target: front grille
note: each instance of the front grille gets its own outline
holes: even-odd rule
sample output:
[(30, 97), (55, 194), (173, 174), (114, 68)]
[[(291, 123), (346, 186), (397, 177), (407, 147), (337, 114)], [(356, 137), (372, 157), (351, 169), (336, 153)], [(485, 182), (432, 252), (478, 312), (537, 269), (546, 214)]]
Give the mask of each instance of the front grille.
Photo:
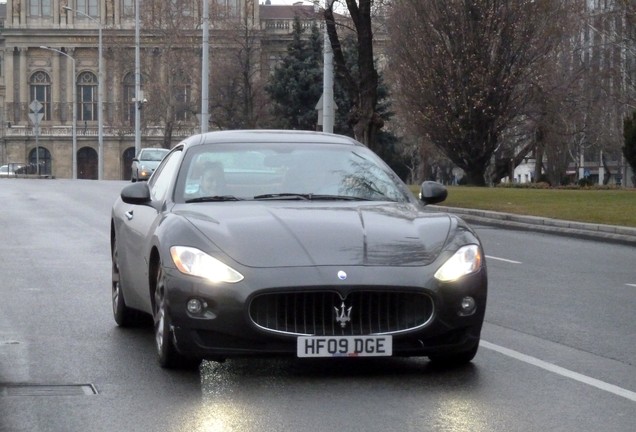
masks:
[[(433, 301), (430, 296), (421, 293), (398, 291), (352, 291), (344, 300), (336, 291), (290, 292), (261, 294), (252, 300), (249, 310), (250, 317), (255, 324), (265, 329), (284, 333), (326, 336), (347, 335), (362, 335), (399, 332), (422, 326), (430, 320), (433, 314)], [(348, 317), (343, 326), (336, 318)]]

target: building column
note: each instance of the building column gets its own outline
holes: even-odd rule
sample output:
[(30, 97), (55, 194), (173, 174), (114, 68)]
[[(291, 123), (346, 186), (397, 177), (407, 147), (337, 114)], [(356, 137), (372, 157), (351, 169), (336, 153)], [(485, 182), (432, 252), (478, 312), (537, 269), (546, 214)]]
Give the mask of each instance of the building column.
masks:
[(18, 82), (18, 90), (20, 106), (20, 121), (28, 121), (26, 114), (28, 111), (28, 104), (30, 103), (28, 91), (28, 80), (29, 72), (27, 69), (27, 54), (28, 48), (21, 48), (18, 49), (19, 55), (19, 75), (16, 77)]
[[(75, 78), (73, 74), (72, 60), (65, 56), (66, 74), (66, 90), (65, 99), (67, 103), (68, 114), (66, 118), (68, 123), (72, 123), (73, 119), (73, 104), (78, 102), (73, 100), (73, 89), (75, 85)], [(66, 51), (67, 54), (74, 58), (74, 48), (68, 48)]]
[(61, 114), (62, 108), (60, 97), (60, 64), (59, 59), (60, 55), (56, 53), (49, 53), (53, 55), (51, 63), (52, 64), (51, 85), (51, 95), (54, 111), (52, 116), (52, 120), (61, 122), (65, 117)]
[(59, 2), (61, 0), (53, 0), (52, 3), (52, 8), (53, 22), (55, 25), (59, 25), (61, 17), (60, 15), (64, 13), (62, 9), (62, 7)]
[(14, 113), (15, 114), (14, 104), (15, 100), (14, 93), (14, 47), (6, 47), (4, 57), (5, 65), (5, 103), (8, 108), (6, 115), (6, 121), (15, 123)]
[(20, 27), (25, 28), (27, 27), (27, 17), (26, 19), (27, 14), (27, 10), (28, 6), (26, 1), (22, 1), (21, 3), (22, 3), (20, 7)]

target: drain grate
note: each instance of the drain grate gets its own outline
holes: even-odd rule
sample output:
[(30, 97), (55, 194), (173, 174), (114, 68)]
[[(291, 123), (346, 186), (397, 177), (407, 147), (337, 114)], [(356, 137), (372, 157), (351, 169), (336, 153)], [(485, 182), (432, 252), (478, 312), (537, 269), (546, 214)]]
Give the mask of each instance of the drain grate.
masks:
[(93, 384), (61, 384), (55, 385), (33, 384), (0, 384), (0, 396), (16, 397), (23, 396), (75, 396), (94, 395), (99, 394)]

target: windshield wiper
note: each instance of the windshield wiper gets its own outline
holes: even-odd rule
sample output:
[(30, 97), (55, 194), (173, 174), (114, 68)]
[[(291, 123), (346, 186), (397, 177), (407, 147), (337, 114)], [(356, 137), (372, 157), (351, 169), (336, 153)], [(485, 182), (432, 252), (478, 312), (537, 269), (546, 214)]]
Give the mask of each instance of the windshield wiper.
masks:
[(286, 200), (337, 200), (360, 201), (367, 201), (369, 199), (355, 196), (341, 195), (319, 194), (315, 194), (311, 193), (307, 194), (291, 193), (274, 193), (268, 194), (258, 195), (253, 197), (254, 200), (275, 200), (279, 199)]
[(317, 194), (312, 194), (310, 199), (317, 200), (336, 200), (359, 201), (369, 201), (370, 199), (362, 197), (357, 196), (343, 195), (318, 194)]
[(270, 199), (274, 200), (278, 199), (297, 200), (308, 200), (312, 199), (312, 194), (288, 193), (273, 193), (269, 194), (265, 194), (259, 195), (253, 197), (254, 200), (266, 200)]
[(235, 201), (243, 200), (232, 195), (216, 195), (214, 196), (206, 196), (198, 197), (186, 200), (186, 203), (209, 202)]

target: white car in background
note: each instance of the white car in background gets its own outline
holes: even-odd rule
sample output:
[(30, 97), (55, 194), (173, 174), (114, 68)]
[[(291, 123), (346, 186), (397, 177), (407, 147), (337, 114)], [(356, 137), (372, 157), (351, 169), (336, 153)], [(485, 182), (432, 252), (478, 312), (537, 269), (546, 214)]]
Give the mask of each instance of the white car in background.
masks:
[(160, 148), (142, 148), (138, 156), (133, 159), (131, 170), (131, 181), (133, 182), (145, 180), (148, 180), (151, 175), (164, 157), (169, 151), (168, 149)]
[(20, 170), (24, 171), (24, 169), (25, 165), (21, 163), (11, 163), (4, 165), (0, 166), (0, 176), (1, 178), (12, 177), (16, 177), (16, 171), (20, 172)]

